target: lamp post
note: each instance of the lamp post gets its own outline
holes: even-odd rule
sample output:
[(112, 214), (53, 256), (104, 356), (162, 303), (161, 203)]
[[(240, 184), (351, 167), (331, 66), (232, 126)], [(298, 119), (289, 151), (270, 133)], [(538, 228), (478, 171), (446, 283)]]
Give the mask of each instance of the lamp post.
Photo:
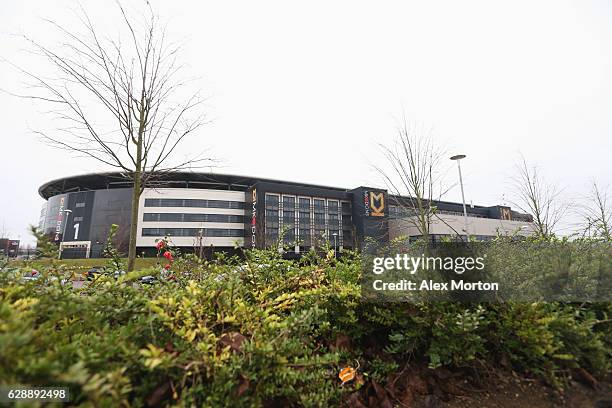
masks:
[(336, 251), (337, 245), (337, 237), (338, 233), (335, 232), (332, 234), (334, 238), (334, 256), (336, 260), (337, 258), (337, 249)]
[(466, 241), (467, 241), (469, 236), (468, 231), (468, 224), (467, 211), (465, 202), (464, 189), (460, 164), (460, 161), (467, 157), (463, 153), (458, 155), (453, 155), (450, 159), (457, 162), (461, 190), (463, 209), (465, 225)]
[(203, 255), (203, 230), (201, 227), (198, 231), (198, 247), (199, 249), (198, 254), (200, 259), (202, 259)]
[(63, 250), (63, 245), (62, 245), (65, 240), (65, 235), (68, 218), (69, 214), (73, 213), (72, 212), (72, 211), (68, 209), (62, 210), (65, 214), (63, 222), (64, 222), (62, 234), (62, 239), (60, 243), (60, 249), (58, 255), (58, 259), (61, 259), (62, 254)]

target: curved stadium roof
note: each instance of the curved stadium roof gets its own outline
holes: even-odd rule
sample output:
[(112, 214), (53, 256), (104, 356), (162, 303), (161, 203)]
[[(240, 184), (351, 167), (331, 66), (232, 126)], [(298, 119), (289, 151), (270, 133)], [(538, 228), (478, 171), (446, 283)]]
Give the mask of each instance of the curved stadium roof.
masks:
[[(154, 182), (152, 186), (170, 188), (190, 188), (215, 189), (245, 191), (248, 187), (258, 182), (269, 182), (307, 187), (330, 189), (340, 191), (346, 191), (348, 189), (303, 183), (236, 175), (210, 173), (182, 172), (173, 172), (164, 175)], [(104, 173), (93, 173), (62, 178), (50, 181), (42, 185), (38, 190), (40, 196), (45, 199), (60, 194), (79, 191), (86, 191), (117, 188), (132, 188), (132, 183), (122, 172), (106, 172)]]

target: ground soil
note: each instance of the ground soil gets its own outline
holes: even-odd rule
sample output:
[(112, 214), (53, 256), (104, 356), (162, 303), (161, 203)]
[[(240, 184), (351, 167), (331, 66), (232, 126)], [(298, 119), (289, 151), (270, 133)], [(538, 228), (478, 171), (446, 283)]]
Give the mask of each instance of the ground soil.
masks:
[[(491, 408), (507, 408), (522, 407), (545, 408), (567, 407), (586, 408), (612, 408), (612, 388), (609, 384), (601, 383), (595, 388), (573, 381), (564, 391), (558, 391), (538, 381), (527, 379), (513, 378), (506, 383), (496, 384), (487, 389), (455, 396), (449, 402), (442, 402), (437, 406), (447, 408), (466, 408), (470, 407)], [(427, 404), (427, 401), (418, 401), (425, 407), (432, 407), (437, 405)], [(419, 406), (415, 404), (415, 408)]]
[(388, 378), (384, 385), (378, 384), (374, 381), (366, 382), (360, 390), (353, 393), (345, 401), (346, 406), (359, 408), (372, 407), (392, 408), (396, 407), (405, 408), (516, 408), (520, 407), (547, 408), (567, 407), (576, 408), (612, 408), (612, 379), (596, 379), (587, 372), (576, 372), (570, 374), (564, 389), (558, 389), (526, 375), (521, 375), (509, 370), (493, 369), (489, 367), (474, 367), (452, 371), (444, 368), (433, 370), (423, 367), (414, 367), (406, 366), (402, 371)]

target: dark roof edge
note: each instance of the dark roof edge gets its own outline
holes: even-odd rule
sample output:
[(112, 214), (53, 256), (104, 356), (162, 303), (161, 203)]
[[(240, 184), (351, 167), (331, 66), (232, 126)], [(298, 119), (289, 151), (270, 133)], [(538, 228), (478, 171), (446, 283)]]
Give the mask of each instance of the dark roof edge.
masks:
[[(234, 179), (237, 181), (249, 180), (253, 184), (260, 182), (264, 182), (296, 185), (305, 187), (309, 187), (327, 189), (338, 191), (349, 191), (350, 189), (300, 182), (241, 175), (233, 174), (198, 172), (174, 172), (170, 174), (173, 176), (174, 181), (178, 181), (177, 176), (194, 176), (191, 180), (187, 177), (184, 181), (197, 181), (197, 177), (222, 177)], [(94, 178), (98, 177), (103, 178), (108, 178), (125, 179), (122, 172), (93, 172), (63, 177), (48, 181), (39, 187), (38, 192), (41, 197), (46, 200), (53, 196), (49, 193), (45, 193), (45, 190), (50, 188), (52, 185), (72, 180), (78, 185), (78, 179)], [(83, 182), (82, 188), (89, 188)]]

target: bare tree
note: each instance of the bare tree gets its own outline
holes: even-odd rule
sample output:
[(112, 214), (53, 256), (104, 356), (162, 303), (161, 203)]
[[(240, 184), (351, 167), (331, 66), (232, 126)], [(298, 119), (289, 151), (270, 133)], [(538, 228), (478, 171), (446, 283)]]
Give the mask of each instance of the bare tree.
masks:
[(583, 235), (602, 239), (608, 241), (612, 241), (612, 208), (608, 201), (608, 194), (607, 189), (602, 190), (594, 180), (590, 191), (583, 204), (579, 207), (578, 212), (582, 219), (582, 231)]
[(0, 227), (0, 238), (8, 238), (8, 233), (6, 229), (6, 227), (4, 221), (3, 221), (1, 226)]
[(394, 200), (393, 204), (398, 207), (399, 216), (415, 227), (422, 238), (428, 242), (430, 238), (430, 229), (432, 221), (436, 215), (436, 208), (433, 204), (434, 197), (438, 199), (444, 192), (441, 187), (442, 183), (441, 161), (445, 153), (434, 144), (431, 130), (425, 130), (420, 126), (408, 124), (405, 119), (398, 128), (398, 136), (393, 146), (380, 145), (390, 171), (378, 166), (374, 167), (384, 179), (391, 194), (398, 196), (403, 196), (403, 198)]
[(139, 199), (143, 191), (154, 180), (170, 172), (197, 167), (205, 161), (200, 154), (190, 157), (176, 158), (179, 145), (191, 134), (204, 124), (204, 116), (199, 113), (202, 102), (198, 92), (180, 94), (188, 81), (177, 79), (183, 67), (176, 60), (181, 47), (168, 42), (165, 29), (150, 6), (140, 19), (132, 18), (122, 5), (117, 1), (118, 24), (112, 28), (123, 28), (124, 35), (115, 40), (108, 38), (94, 24), (85, 10), (81, 8), (76, 12), (82, 33), (50, 20), (44, 20), (63, 36), (63, 43), (50, 47), (24, 35), (34, 53), (44, 59), (56, 71), (52, 78), (17, 67), (31, 82), (31, 93), (19, 96), (44, 102), (52, 106), (50, 113), (54, 115), (58, 128), (51, 131), (36, 131), (50, 145), (90, 158), (119, 171), (133, 183), (133, 189), (128, 260), (128, 270), (133, 270), (135, 262)]
[(533, 224), (536, 235), (546, 238), (553, 236), (556, 228), (568, 209), (567, 204), (563, 203), (561, 199), (562, 190), (557, 185), (551, 184), (546, 182), (539, 172), (537, 167), (533, 166), (529, 166), (525, 158), (521, 155), (521, 162), (516, 165), (516, 175), (512, 177), (516, 198), (511, 203), (524, 212), (530, 214), (533, 218)]

